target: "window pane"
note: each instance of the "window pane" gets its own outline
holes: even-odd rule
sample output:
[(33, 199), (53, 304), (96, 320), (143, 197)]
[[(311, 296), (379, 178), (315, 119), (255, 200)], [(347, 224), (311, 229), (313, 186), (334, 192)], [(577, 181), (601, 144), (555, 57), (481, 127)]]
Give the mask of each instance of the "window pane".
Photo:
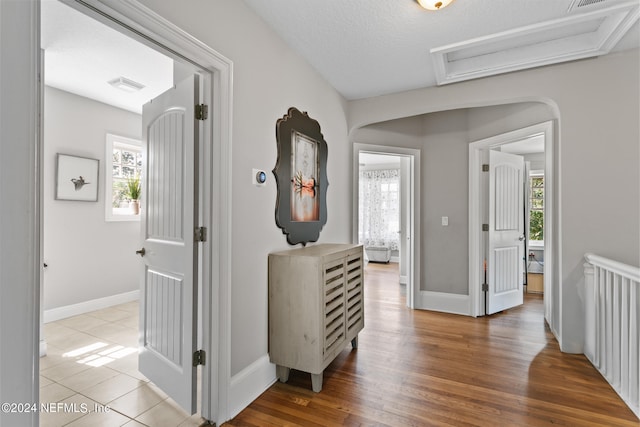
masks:
[(544, 207), (543, 200), (541, 199), (532, 199), (532, 208), (535, 209), (541, 209)]
[(136, 172), (135, 167), (125, 166), (123, 166), (122, 169), (122, 176), (125, 177), (134, 177)]
[(115, 208), (124, 207), (124, 205), (127, 201), (126, 192), (126, 187), (124, 181), (118, 180), (113, 182), (112, 203), (112, 207)]
[(134, 152), (128, 151), (124, 151), (123, 149), (122, 154), (122, 164), (125, 165), (135, 165), (136, 161), (136, 155)]
[(544, 240), (543, 231), (543, 211), (532, 211), (530, 218), (530, 235), (529, 240)]
[(128, 219), (134, 220), (134, 215), (130, 212), (129, 205), (129, 198), (127, 186), (127, 179), (140, 175), (143, 165), (141, 151), (140, 141), (109, 134), (107, 136), (107, 144), (108, 150), (113, 154), (105, 159), (105, 171), (107, 176), (105, 180), (106, 200), (106, 221), (112, 221), (113, 220), (118, 221), (123, 220), (125, 215)]

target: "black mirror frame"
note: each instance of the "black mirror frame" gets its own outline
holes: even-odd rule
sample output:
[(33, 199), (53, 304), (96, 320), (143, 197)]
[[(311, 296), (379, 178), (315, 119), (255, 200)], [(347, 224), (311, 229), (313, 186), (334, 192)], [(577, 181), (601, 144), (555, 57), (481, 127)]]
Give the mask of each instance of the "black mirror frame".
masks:
[[(328, 185), (326, 169), (327, 157), (327, 145), (321, 132), (319, 122), (309, 117), (307, 113), (291, 107), (286, 114), (276, 122), (276, 135), (278, 154), (276, 164), (273, 170), (277, 186), (277, 195), (275, 213), (276, 224), (287, 237), (287, 242), (292, 245), (300, 243), (304, 246), (309, 242), (314, 242), (318, 240), (321, 231), (327, 220), (326, 193)], [(318, 172), (317, 193), (319, 204), (319, 219), (312, 221), (291, 221), (291, 188), (294, 178), (291, 168), (292, 142), (294, 132), (298, 132), (307, 138), (312, 140), (318, 144)]]

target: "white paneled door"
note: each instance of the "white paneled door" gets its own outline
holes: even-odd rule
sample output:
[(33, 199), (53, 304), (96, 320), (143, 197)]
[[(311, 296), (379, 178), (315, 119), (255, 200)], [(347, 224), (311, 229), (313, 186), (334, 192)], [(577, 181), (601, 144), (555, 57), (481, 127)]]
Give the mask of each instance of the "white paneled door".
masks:
[(144, 166), (141, 217), (142, 239), (141, 248), (137, 253), (142, 256), (140, 312), (140, 339), (139, 370), (188, 412), (196, 413), (196, 369), (193, 365), (193, 355), (196, 349), (197, 301), (197, 244), (195, 237), (197, 206), (196, 142), (198, 138), (198, 122), (195, 118), (195, 108), (198, 98), (198, 77), (192, 76), (143, 106), (143, 150)]
[(489, 253), (488, 270), (489, 282), (487, 315), (523, 304), (523, 290), (524, 242), (525, 238), (524, 229), (524, 162), (523, 157), (491, 150), (490, 155), (489, 214)]

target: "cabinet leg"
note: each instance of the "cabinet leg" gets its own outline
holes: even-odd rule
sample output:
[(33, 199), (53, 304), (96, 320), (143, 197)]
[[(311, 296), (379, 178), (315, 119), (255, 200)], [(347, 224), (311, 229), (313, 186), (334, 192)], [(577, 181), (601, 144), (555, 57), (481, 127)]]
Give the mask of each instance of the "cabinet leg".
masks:
[(358, 335), (351, 340), (352, 349), (357, 349), (358, 347)]
[(312, 384), (312, 390), (317, 393), (321, 391), (322, 390), (323, 374), (324, 373), (319, 373), (321, 374), (311, 374)]
[(276, 373), (278, 378), (280, 382), (285, 383), (288, 381), (290, 370), (291, 369), (280, 365), (276, 365)]

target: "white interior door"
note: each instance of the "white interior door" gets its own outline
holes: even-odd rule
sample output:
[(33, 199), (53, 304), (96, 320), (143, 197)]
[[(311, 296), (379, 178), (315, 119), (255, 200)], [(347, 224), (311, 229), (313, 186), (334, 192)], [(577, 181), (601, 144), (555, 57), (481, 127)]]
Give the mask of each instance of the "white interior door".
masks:
[(523, 304), (524, 229), (524, 189), (523, 185), (524, 171), (524, 157), (490, 150), (489, 216), (488, 297), (487, 315)]
[(196, 410), (196, 368), (192, 365), (197, 343), (197, 245), (194, 234), (197, 217), (196, 142), (198, 138), (198, 123), (195, 118), (195, 108), (198, 98), (198, 76), (191, 76), (179, 84), (143, 106), (143, 147), (144, 165), (141, 218), (142, 238), (141, 251), (143, 268), (141, 275), (139, 370), (187, 411), (193, 414)]

